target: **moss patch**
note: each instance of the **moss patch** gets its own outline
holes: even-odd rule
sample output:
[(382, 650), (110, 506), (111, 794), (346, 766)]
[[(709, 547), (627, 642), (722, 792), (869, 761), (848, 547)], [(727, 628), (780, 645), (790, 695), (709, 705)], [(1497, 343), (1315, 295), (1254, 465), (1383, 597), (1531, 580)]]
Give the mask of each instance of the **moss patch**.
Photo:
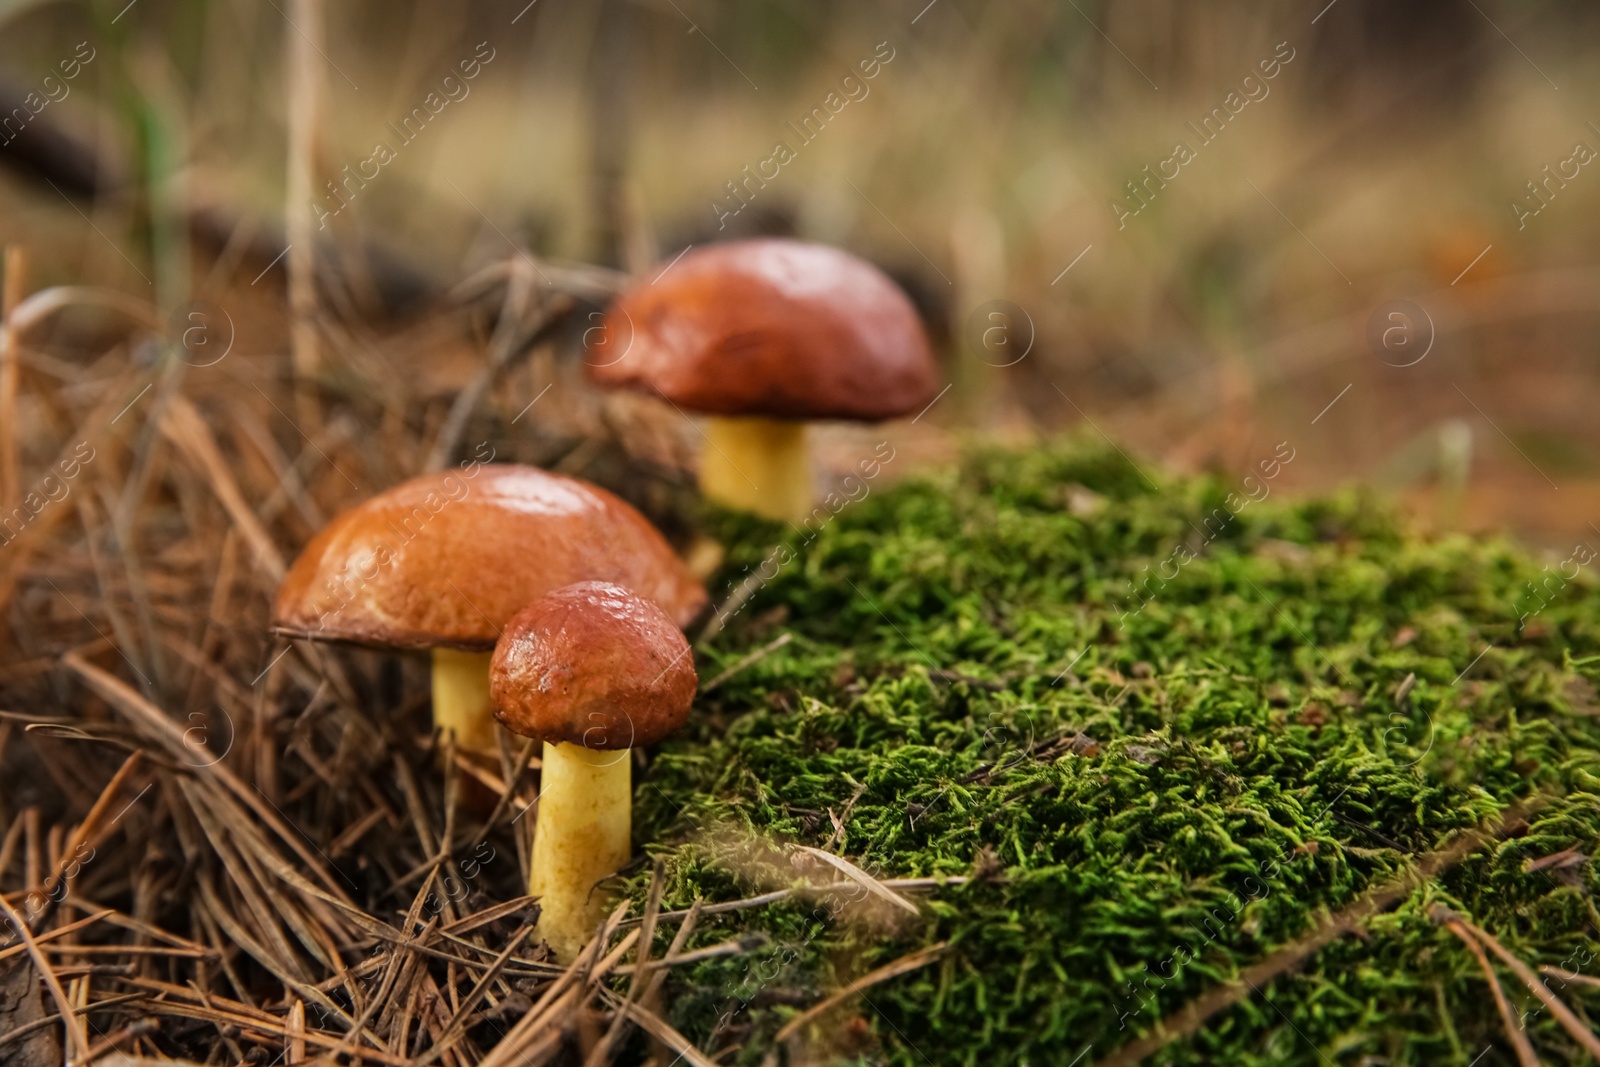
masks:
[[(1396, 908), (1152, 1059), (1151, 1063), (1468, 1063), (1490, 1044), (1510, 1063), (1482, 974), (1461, 943), (1426, 917), (1436, 901), (1468, 914), (1530, 964), (1566, 965), (1600, 977), (1591, 866), (1526, 871), (1526, 861), (1571, 848), (1592, 853), (1600, 827), (1596, 677), (1600, 672), (1600, 602), (1587, 567), (1518, 626), (1542, 566), (1502, 541), (1411, 539), (1387, 513), (1354, 496), (1285, 505), (1275, 497), (1239, 508), (1238, 489), (1207, 479), (1150, 483), (1117, 453), (1066, 445), (1025, 453), (978, 450), (960, 468), (866, 495), (813, 534), (723, 515), (706, 520), (731, 552), (713, 590), (729, 590), (765, 564), (771, 577), (702, 652), (706, 680), (788, 630), (794, 638), (702, 697), (690, 734), (662, 748), (637, 787), (637, 832), (668, 869), (667, 905), (735, 899), (820, 873), (772, 865), (761, 851), (824, 846), (885, 878), (968, 874), (972, 881), (921, 895), (923, 917), (893, 926), (831, 913), (831, 901), (793, 901), (704, 920), (693, 945), (764, 935), (762, 950), (678, 969), (668, 987), (671, 1022), (710, 1051), (737, 1044), (731, 1063), (761, 1063), (782, 1023), (853, 977), (936, 940), (952, 946), (938, 963), (885, 983), (825, 1017), (808, 1033), (824, 1061), (973, 1064), (1093, 1062), (1405, 867), (1409, 859), (1539, 791), (1553, 795), (1522, 834), (1476, 854)], [(1527, 1022), (1536, 1047), (1559, 1059), (1576, 1048), (1546, 1011)], [(1600, 1008), (1600, 992), (1569, 983), (1561, 994), (1579, 1012)], [(1508, 995), (1533, 1013), (1539, 1005), (1506, 973)]]

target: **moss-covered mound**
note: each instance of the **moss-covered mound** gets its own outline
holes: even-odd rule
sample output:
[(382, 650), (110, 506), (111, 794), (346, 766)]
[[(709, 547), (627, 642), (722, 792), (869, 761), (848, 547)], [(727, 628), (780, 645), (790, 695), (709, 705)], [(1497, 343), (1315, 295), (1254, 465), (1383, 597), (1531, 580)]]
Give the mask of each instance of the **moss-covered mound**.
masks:
[[(666, 865), (666, 906), (725, 901), (835, 875), (825, 864), (789, 862), (799, 844), (838, 854), (881, 878), (970, 876), (967, 882), (916, 893), (921, 916), (812, 896), (702, 919), (690, 947), (765, 936), (761, 949), (677, 968), (667, 988), (670, 1021), (725, 1062), (764, 1063), (784, 1022), (853, 979), (930, 943), (949, 942), (935, 963), (873, 986), (801, 1030), (807, 1061), (967, 1064), (1096, 1062), (1452, 839), (1533, 797), (1538, 809), (1353, 932), (1150, 1058), (1157, 1063), (1428, 1063), (1513, 1062), (1486, 979), (1462, 941), (1428, 919), (1433, 903), (1464, 913), (1527, 962), (1600, 974), (1594, 871), (1584, 860), (1600, 832), (1600, 729), (1592, 679), (1600, 672), (1600, 603), (1584, 553), (1546, 569), (1510, 545), (1457, 538), (1423, 543), (1360, 498), (1284, 504), (1267, 476), (1294, 456), (1286, 446), (1249, 483), (1152, 482), (1118, 453), (1064, 446), (1043, 451), (974, 453), (959, 469), (887, 489), (864, 475), (836, 514), (787, 530), (721, 515), (709, 521), (730, 552), (714, 589), (751, 595), (703, 649), (703, 682), (790, 633), (792, 637), (703, 694), (691, 734), (663, 747), (638, 785), (638, 834)], [(1537, 1049), (1564, 1062), (1578, 1046), (1507, 970), (1500, 973)], [(1600, 1009), (1600, 989), (1551, 981), (1574, 1010)], [(1530, 862), (1571, 848), (1580, 853), (1529, 869)], [(642, 901), (647, 873), (630, 883)]]

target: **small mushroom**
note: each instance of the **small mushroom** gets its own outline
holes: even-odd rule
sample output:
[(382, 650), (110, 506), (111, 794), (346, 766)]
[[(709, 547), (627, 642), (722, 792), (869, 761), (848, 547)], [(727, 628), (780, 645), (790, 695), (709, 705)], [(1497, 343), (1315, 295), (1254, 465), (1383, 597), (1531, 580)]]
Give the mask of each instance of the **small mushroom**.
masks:
[(924, 330), (909, 299), (886, 275), (866, 261), (835, 248), (788, 239), (758, 239), (716, 245), (689, 252), (651, 282), (637, 284), (622, 295), (607, 314), (605, 336), (618, 354), (590, 360), (590, 377), (603, 386), (633, 388), (661, 396), (683, 410), (708, 415), (700, 474), (702, 492), (721, 503), (779, 520), (799, 520), (813, 508), (813, 491), (805, 438), (807, 420), (881, 421), (918, 412), (936, 397), (939, 379)]
[(687, 642), (679, 628), (658, 606), (619, 586), (604, 582), (582, 582), (553, 591), (514, 616), (496, 646), (490, 668), (490, 690), (498, 720), (509, 730), (542, 741), (542, 768), (528, 892), (541, 900), (538, 933), (561, 961), (573, 960), (609, 910), (597, 884), (621, 870), (631, 855), (631, 749), (654, 744), (685, 724), (698, 682)]
[(414, 478), (336, 516), (308, 544), (282, 581), (273, 611), (273, 631), (293, 638), (348, 642), (388, 649), (432, 651), (434, 725), (453, 734), (463, 751), (496, 752), (489, 698), (489, 657), (503, 626), (524, 606), (553, 589), (590, 578), (618, 583), (655, 602), (675, 621), (686, 626), (707, 602), (706, 594), (658, 531), (630, 505), (593, 485), (526, 466), (470, 463), (464, 469)]

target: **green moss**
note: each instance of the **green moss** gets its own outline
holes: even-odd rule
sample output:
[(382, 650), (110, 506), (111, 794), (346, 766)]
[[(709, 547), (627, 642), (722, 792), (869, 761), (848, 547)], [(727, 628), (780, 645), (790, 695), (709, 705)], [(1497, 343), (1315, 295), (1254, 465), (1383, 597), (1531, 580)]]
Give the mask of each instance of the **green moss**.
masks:
[[(888, 930), (792, 902), (705, 920), (695, 945), (762, 933), (765, 949), (677, 970), (671, 985), (671, 1021), (707, 1049), (741, 1045), (732, 1062), (759, 1063), (783, 1021), (852, 977), (939, 939), (953, 946), (941, 962), (881, 985), (818, 1027), (844, 1060), (914, 1064), (1066, 1063), (1091, 1044), (1090, 1063), (1405, 867), (1406, 854), (1427, 851), (1538, 790), (1556, 795), (1522, 836), (1476, 854), (1370, 925), (1151, 1059), (1161, 1063), (1468, 1063), (1489, 1044), (1505, 1047), (1482, 975), (1461, 943), (1426, 917), (1434, 901), (1462, 910), (1529, 962), (1599, 970), (1593, 869), (1526, 873), (1525, 861), (1571, 847), (1590, 851), (1600, 830), (1600, 726), (1589, 681), (1600, 675), (1600, 598), (1584, 572), (1519, 631), (1517, 606), (1540, 565), (1501, 541), (1410, 539), (1389, 515), (1353, 494), (1307, 503), (1254, 502), (1226, 520), (1228, 487), (1209, 479), (1150, 484), (1117, 453), (1065, 445), (1030, 452), (976, 451), (957, 469), (868, 494), (811, 535), (722, 514), (705, 520), (730, 551), (714, 590), (734, 588), (782, 542), (787, 561), (701, 654), (707, 679), (788, 629), (794, 639), (701, 698), (695, 726), (657, 754), (637, 793), (638, 833), (668, 866), (668, 904), (735, 899), (773, 887), (752, 877), (758, 847), (826, 846), (849, 808), (838, 852), (885, 877), (986, 874), (924, 896), (923, 919)], [(1576, 1047), (1546, 1012), (1528, 1022), (1535, 1045), (1557, 1059)], [(1196, 552), (1142, 607), (1128, 584), (1172, 567), (1177, 545)], [(1578, 1011), (1600, 1009), (1596, 992), (1570, 983), (1562, 994)], [(1538, 1006), (1507, 974), (1514, 1003)]]

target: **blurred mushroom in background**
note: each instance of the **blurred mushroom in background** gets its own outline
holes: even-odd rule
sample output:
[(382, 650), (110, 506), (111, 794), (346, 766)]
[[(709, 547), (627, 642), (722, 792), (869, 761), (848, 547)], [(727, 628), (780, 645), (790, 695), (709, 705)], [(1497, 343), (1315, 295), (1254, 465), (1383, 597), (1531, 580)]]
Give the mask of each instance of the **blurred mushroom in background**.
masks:
[(924, 329), (908, 296), (874, 265), (839, 249), (788, 239), (768, 238), (728, 243), (690, 252), (649, 281), (627, 289), (607, 314), (603, 354), (589, 360), (590, 377), (603, 386), (633, 388), (660, 396), (682, 411), (707, 415), (699, 481), (706, 496), (722, 504), (777, 520), (797, 520), (810, 511), (814, 499), (805, 423), (828, 419), (876, 422), (917, 413), (938, 395), (938, 375)]

